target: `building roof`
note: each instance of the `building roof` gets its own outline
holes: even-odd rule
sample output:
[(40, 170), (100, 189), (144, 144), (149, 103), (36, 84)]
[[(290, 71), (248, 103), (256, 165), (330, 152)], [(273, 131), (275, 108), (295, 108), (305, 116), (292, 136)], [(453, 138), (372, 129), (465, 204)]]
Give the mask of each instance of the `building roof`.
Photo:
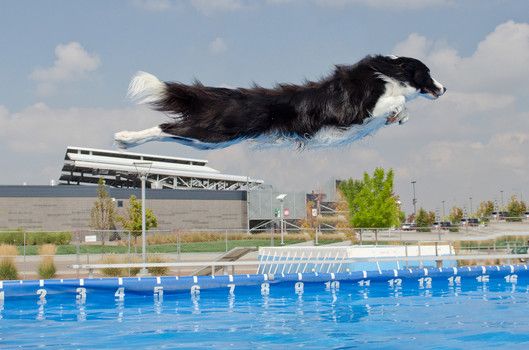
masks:
[(59, 184), (96, 184), (102, 176), (107, 185), (115, 187), (139, 187), (139, 173), (147, 173), (147, 187), (154, 188), (193, 189), (232, 190), (252, 189), (260, 185), (263, 181), (250, 178), (246, 176), (222, 174), (217, 170), (207, 166), (207, 160), (173, 157), (98, 149), (68, 146), (66, 151), (63, 168), (59, 180)]

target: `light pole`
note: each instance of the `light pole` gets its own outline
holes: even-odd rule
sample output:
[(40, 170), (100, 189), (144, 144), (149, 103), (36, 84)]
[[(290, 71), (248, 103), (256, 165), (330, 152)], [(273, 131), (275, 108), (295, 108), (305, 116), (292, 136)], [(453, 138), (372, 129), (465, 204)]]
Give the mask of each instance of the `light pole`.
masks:
[(145, 194), (146, 180), (152, 166), (152, 162), (134, 162), (137, 172), (140, 177), (141, 183), (141, 196), (142, 234), (142, 260), (143, 266), (140, 272), (141, 275), (147, 275), (148, 272), (145, 266), (147, 261), (146, 256), (146, 217)]
[(287, 194), (281, 194), (277, 196), (276, 199), (280, 201), (280, 219), (281, 237), (281, 245), (284, 245), (284, 200), (287, 196)]
[(502, 211), (503, 213), (504, 209), (504, 199), (503, 195), (504, 191), (503, 190), (499, 191), (501, 192), (501, 204), (502, 206), (500, 211)]
[(416, 205), (417, 201), (416, 197), (415, 188), (416, 180), (415, 180), (411, 181), (411, 182), (413, 190), (413, 201), (414, 213), (414, 217), (416, 217)]
[(442, 221), (445, 220), (446, 215), (445, 214), (445, 202), (443, 199), (442, 203), (443, 213), (443, 217)]
[(470, 210), (469, 217), (473, 216), (473, 209), (472, 196), (469, 197), (470, 203)]

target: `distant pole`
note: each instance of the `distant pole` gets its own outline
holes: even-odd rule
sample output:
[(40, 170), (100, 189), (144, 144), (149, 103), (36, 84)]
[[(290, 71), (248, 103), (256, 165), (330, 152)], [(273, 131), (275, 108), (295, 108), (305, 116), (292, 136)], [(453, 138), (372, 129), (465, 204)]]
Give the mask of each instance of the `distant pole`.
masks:
[[(147, 259), (146, 258), (146, 218), (145, 197), (146, 175), (147, 174), (142, 174), (140, 178), (141, 180), (141, 190), (142, 212), (142, 260), (143, 264), (146, 264)], [(143, 275), (147, 274), (147, 270), (144, 266), (141, 270), (141, 274)]]
[(281, 229), (281, 245), (284, 245), (284, 203), (282, 199), (280, 202), (281, 204), (280, 209), (280, 213), (281, 223), (280, 221)]
[(411, 182), (413, 190), (413, 201), (414, 213), (414, 217), (416, 217), (416, 206), (417, 202), (415, 188), (416, 180), (415, 180), (411, 181)]
[(473, 214), (473, 209), (472, 196), (469, 197), (470, 203), (470, 211), (469, 216), (472, 216)]
[(443, 220), (444, 220), (446, 216), (445, 213), (445, 200), (442, 201), (443, 215)]
[(500, 211), (504, 211), (504, 198), (503, 194), (504, 192), (503, 190), (499, 191), (501, 192), (501, 203), (502, 207)]
[(246, 176), (246, 188), (247, 196), (246, 200), (247, 224), (247, 234), (251, 233), (250, 232), (250, 193), (249, 182), (249, 178), (250, 177)]
[(147, 262), (146, 249), (146, 213), (145, 196), (146, 180), (152, 166), (152, 162), (146, 162), (143, 161), (139, 162), (135, 162), (133, 163), (140, 177), (141, 183), (141, 204), (142, 226), (142, 262), (144, 265), (140, 272), (141, 275), (147, 275), (148, 272), (145, 266)]

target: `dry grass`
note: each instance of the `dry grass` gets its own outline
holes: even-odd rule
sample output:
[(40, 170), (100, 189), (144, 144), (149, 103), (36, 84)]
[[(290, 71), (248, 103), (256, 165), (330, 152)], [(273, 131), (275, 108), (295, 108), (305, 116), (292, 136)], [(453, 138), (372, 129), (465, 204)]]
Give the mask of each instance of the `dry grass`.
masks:
[[(103, 256), (99, 263), (104, 264), (112, 264), (133, 263), (137, 263), (141, 262), (141, 258), (136, 256), (127, 256), (116, 254), (110, 254)], [(100, 269), (101, 273), (106, 276), (112, 277), (135, 276), (140, 272), (140, 268), (136, 267), (131, 268), (108, 268)]]
[(13, 280), (18, 278), (18, 274), (15, 263), (15, 258), (18, 254), (16, 246), (3, 244), (0, 247), (0, 280)]
[(2, 244), (0, 246), (0, 257), (3, 259), (13, 259), (18, 255), (18, 251), (16, 246), (12, 245)]
[[(150, 274), (154, 276), (162, 276), (167, 275), (169, 271), (169, 267), (148, 267), (147, 269)], [(160, 256), (149, 256), (148, 258), (148, 262), (153, 263), (161, 263), (168, 262), (168, 260)]]
[(49, 279), (54, 277), (56, 273), (56, 267), (54, 263), (54, 257), (56, 253), (57, 249), (54, 244), (44, 244), (38, 248), (38, 253), (42, 256), (42, 260), (38, 267), (38, 273), (41, 278)]

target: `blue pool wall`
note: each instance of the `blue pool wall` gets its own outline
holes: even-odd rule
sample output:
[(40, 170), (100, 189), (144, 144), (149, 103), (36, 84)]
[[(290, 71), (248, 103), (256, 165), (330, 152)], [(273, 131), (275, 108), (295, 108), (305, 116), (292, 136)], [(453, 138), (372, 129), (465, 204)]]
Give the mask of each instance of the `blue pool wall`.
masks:
[(398, 281), (404, 283), (409, 280), (432, 281), (453, 277), (472, 278), (485, 282), (490, 278), (503, 278), (514, 282), (519, 275), (529, 276), (528, 265), (504, 265), (497, 266), (444, 267), (440, 268), (429, 267), (410, 269), (394, 269), (378, 271), (354, 271), (347, 273), (310, 273), (278, 274), (274, 275), (266, 274), (254, 274), (211, 276), (188, 276), (180, 277), (174, 276), (77, 279), (31, 280), (9, 281), (0, 281), (0, 298), (6, 301), (12, 298), (28, 296), (35, 296), (45, 290), (46, 295), (63, 294), (78, 295), (81, 288), (86, 294), (93, 293), (113, 293), (122, 288), (123, 293), (128, 294), (151, 295), (161, 290), (165, 293), (198, 293), (202, 290), (226, 288), (231, 289), (242, 286), (262, 286), (267, 282), (267, 287), (271, 290), (275, 284), (304, 282), (309, 283), (325, 283), (335, 281), (347, 281), (364, 285), (372, 283), (393, 283)]

